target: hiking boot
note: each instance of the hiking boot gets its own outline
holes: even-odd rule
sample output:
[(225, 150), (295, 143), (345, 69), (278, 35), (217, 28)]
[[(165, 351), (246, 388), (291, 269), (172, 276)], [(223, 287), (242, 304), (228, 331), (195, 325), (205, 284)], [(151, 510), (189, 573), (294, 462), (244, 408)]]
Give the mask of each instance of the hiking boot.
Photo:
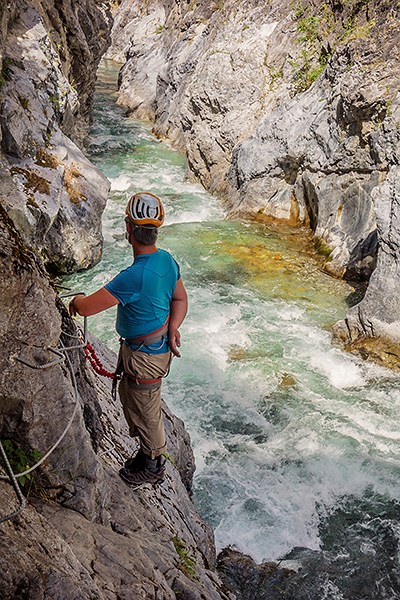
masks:
[(124, 464), (124, 468), (132, 472), (136, 472), (142, 470), (146, 465), (146, 456), (141, 448), (140, 448), (136, 454), (136, 455), (126, 460)]
[(125, 468), (120, 469), (119, 474), (123, 481), (127, 484), (133, 487), (140, 486), (145, 483), (160, 484), (165, 480), (165, 474), (166, 470), (165, 463), (165, 457), (161, 455), (156, 459), (152, 460), (145, 456), (145, 464), (143, 468), (134, 472)]

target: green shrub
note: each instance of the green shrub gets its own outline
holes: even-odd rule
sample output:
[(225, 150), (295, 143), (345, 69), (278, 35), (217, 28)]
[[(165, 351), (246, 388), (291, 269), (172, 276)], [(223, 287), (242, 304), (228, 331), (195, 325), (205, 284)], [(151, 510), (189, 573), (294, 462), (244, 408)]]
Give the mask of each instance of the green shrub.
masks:
[(176, 535), (172, 539), (175, 549), (179, 557), (179, 565), (178, 567), (183, 573), (185, 575), (192, 578), (196, 578), (195, 565), (194, 559), (189, 556), (186, 548), (186, 544)]
[[(1, 442), (5, 451), (11, 467), (14, 473), (18, 474), (27, 470), (37, 462), (44, 454), (35, 450), (31, 450), (26, 452), (22, 449), (16, 446), (14, 442), (8, 439)], [(23, 487), (32, 480), (32, 473), (27, 474), (18, 478), (19, 484)]]

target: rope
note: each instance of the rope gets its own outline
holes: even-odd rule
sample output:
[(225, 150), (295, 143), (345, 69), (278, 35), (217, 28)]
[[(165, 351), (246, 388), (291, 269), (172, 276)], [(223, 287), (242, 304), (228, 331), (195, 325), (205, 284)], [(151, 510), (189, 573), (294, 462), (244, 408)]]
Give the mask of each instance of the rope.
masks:
[(12, 484), (17, 496), (20, 503), (19, 507), (11, 513), (0, 518), (0, 523), (13, 518), (19, 514), (25, 507), (25, 501), (18, 483), (13, 472), (7, 456), (0, 440), (0, 452), (5, 465), (5, 467), (9, 477), (8, 477)]
[(64, 362), (64, 355), (59, 351), (53, 348), (49, 347), (48, 346), (47, 350), (60, 357), (53, 361), (48, 362), (44, 364), (35, 364), (31, 363), (20, 357), (16, 356), (15, 359), (25, 365), (33, 369), (42, 370), (60, 363)]
[[(68, 351), (74, 349), (83, 348), (87, 357), (98, 374), (109, 377), (115, 380), (120, 379), (121, 375), (106, 371), (87, 340), (87, 320), (85, 316), (84, 325), (83, 339), (79, 345), (75, 346), (65, 346), (60, 338), (60, 351), (50, 348), (47, 349), (63, 358), (44, 365), (35, 365), (17, 357), (20, 362), (32, 368), (41, 369), (63, 362), (64, 357), (67, 361), (74, 391), (75, 403), (73, 412), (65, 428), (60, 436), (50, 449), (46, 452), (42, 458), (30, 468), (15, 475), (0, 440), (0, 453), (5, 465), (8, 476), (0, 475), (0, 480), (11, 481), (21, 505), (13, 512), (0, 518), (0, 523), (13, 518), (19, 514), (25, 507), (25, 501), (18, 483), (17, 478), (24, 476), (32, 472), (45, 462), (63, 440), (71, 426), (77, 411), (79, 399), (76, 379)], [(81, 339), (80, 337), (69, 334), (64, 331), (63, 334), (76, 339)], [(102, 455), (112, 451), (115, 447), (114, 444), (112, 448), (102, 453)], [(65, 297), (72, 294), (64, 294)]]
[(88, 341), (85, 347), (84, 346), (84, 351), (94, 370), (98, 374), (102, 376), (108, 377), (114, 380), (120, 380), (122, 375), (115, 373), (117, 372), (112, 373), (106, 370), (97, 356), (92, 346)]

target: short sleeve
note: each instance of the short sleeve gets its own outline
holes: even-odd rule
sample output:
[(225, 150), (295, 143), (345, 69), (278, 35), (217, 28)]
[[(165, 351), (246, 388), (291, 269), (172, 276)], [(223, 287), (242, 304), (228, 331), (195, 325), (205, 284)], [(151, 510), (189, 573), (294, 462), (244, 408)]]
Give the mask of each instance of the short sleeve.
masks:
[(104, 286), (114, 297), (118, 299), (121, 305), (124, 306), (130, 301), (132, 300), (132, 296), (138, 291), (135, 287), (135, 280), (130, 274), (128, 269), (122, 271), (107, 284)]

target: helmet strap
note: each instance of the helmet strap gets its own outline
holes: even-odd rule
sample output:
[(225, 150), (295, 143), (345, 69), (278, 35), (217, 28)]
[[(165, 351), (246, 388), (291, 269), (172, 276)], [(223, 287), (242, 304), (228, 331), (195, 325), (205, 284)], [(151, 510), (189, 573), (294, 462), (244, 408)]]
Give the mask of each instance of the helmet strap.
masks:
[(128, 231), (125, 231), (125, 237), (128, 241), (130, 245), (132, 245), (131, 238), (132, 235), (135, 227), (135, 223), (134, 225), (130, 220), (126, 219), (125, 218), (125, 223), (128, 224), (129, 224), (130, 229), (129, 233)]

